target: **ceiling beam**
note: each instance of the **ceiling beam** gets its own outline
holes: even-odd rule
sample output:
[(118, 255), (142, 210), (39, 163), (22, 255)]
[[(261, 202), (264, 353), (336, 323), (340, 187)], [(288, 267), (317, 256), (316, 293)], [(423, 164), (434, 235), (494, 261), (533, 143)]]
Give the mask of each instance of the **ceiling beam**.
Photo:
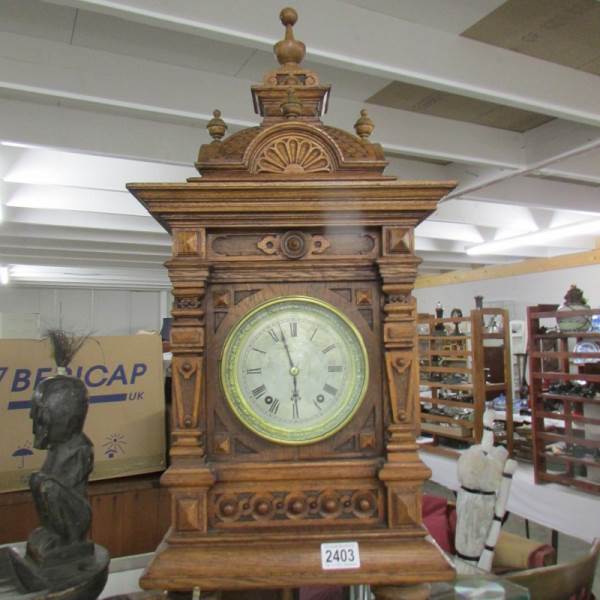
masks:
[[(569, 171), (569, 164), (573, 161), (581, 160), (588, 155), (595, 156), (600, 148), (600, 128), (557, 120), (545, 124), (522, 135), (520, 155), (520, 164), (510, 168), (500, 168), (496, 166), (466, 165), (449, 165), (448, 172), (461, 183), (445, 198), (463, 197), (488, 186), (517, 176), (536, 172), (554, 165), (561, 165), (566, 176), (577, 181), (580, 173), (577, 167)], [(588, 161), (587, 168), (581, 180), (587, 181), (592, 173), (600, 180), (600, 162), (592, 160)]]
[(73, 265), (88, 266), (92, 270), (95, 264), (103, 266), (128, 266), (132, 268), (160, 268), (168, 256), (160, 255), (139, 256), (133, 253), (110, 253), (100, 254), (96, 252), (88, 252), (84, 249), (68, 251), (55, 249), (51, 249), (3, 248), (0, 243), (0, 263), (7, 264), (20, 264), (24, 262), (37, 265)]
[[(253, 113), (248, 82), (240, 79), (120, 55), (117, 61), (114, 54), (5, 32), (0, 39), (0, 89), (48, 100), (58, 100), (94, 110), (126, 111), (147, 119), (155, 115), (184, 117), (202, 127), (212, 116), (212, 110), (219, 106), (227, 123), (243, 126), (257, 125), (260, 119)], [(413, 156), (517, 169), (521, 152), (521, 136), (517, 133), (410, 112), (371, 105), (369, 113), (376, 126), (374, 139), (390, 151)], [(326, 123), (346, 130), (351, 129), (365, 103), (338, 98), (334, 93)], [(200, 144), (211, 140), (203, 129), (196, 129), (195, 150), (187, 160), (192, 161)], [(18, 128), (12, 127), (13, 135), (19, 138)]]
[[(31, 185), (23, 184), (13, 186), (14, 188), (7, 198), (5, 205), (11, 207), (18, 207), (38, 209), (51, 209), (69, 211), (73, 210), (97, 214), (101, 213), (125, 215), (148, 216), (148, 212), (136, 199), (126, 192), (119, 192), (88, 188), (84, 189), (76, 187), (61, 186)], [(91, 214), (89, 218), (95, 218)]]
[[(88, 228), (91, 220), (90, 213), (74, 211), (67, 212), (54, 210), (4, 207), (5, 220), (0, 226), (0, 231), (9, 231), (9, 227), (14, 223), (36, 225), (50, 225), (80, 228)], [(93, 216), (93, 223), (96, 229), (103, 229), (116, 230), (126, 233), (130, 231), (152, 233), (161, 233), (165, 230), (150, 216), (111, 215), (98, 213)]]
[(481, 262), (474, 260), (474, 257), (467, 256), (463, 254), (440, 252), (424, 250), (416, 250), (416, 254), (424, 260), (423, 265), (428, 267), (434, 264), (446, 268), (453, 268), (447, 264), (461, 265), (463, 268), (467, 267), (471, 268), (473, 264), (506, 264), (506, 257), (486, 257), (485, 261)]
[(416, 277), (415, 289), (458, 284), (468, 282), (509, 277), (585, 266), (597, 266), (600, 262), (600, 250), (596, 249), (588, 251), (547, 258), (538, 258), (502, 265), (495, 265), (467, 271), (458, 271), (438, 276), (428, 276)]
[[(584, 154), (600, 147), (600, 128), (561, 120), (554, 120), (523, 134), (523, 152), (524, 162), (528, 170), (542, 168), (549, 164), (551, 164)], [(596, 77), (600, 82), (600, 77)]]
[[(121, 198), (120, 202), (127, 202), (121, 195), (125, 194), (136, 200), (124, 189), (128, 181), (146, 181), (153, 177), (159, 181), (184, 181), (189, 177), (197, 176), (197, 172), (193, 167), (120, 158), (68, 152), (44, 148), (16, 148), (3, 145), (0, 149), (0, 155), (13, 154), (16, 150), (20, 151), (3, 176), (5, 182), (16, 184), (28, 184), (34, 186), (53, 186), (46, 189), (38, 188), (46, 195), (54, 189), (58, 194), (67, 193), (85, 193), (87, 189), (93, 189), (104, 193), (106, 197)], [(35, 191), (33, 186), (30, 191)]]
[(69, 254), (80, 253), (91, 255), (96, 255), (100, 258), (105, 257), (138, 257), (142, 260), (164, 261), (171, 256), (170, 248), (166, 246), (132, 245), (127, 246), (119, 244), (102, 244), (90, 242), (84, 243), (65, 240), (51, 240), (40, 238), (29, 241), (24, 249), (24, 238), (0, 236), (0, 251), (13, 252), (19, 253), (24, 250), (27, 254), (33, 252), (43, 256), (44, 252)]
[(201, 128), (160, 122), (154, 120), (71, 107), (52, 105), (29, 101), (0, 98), (0, 113), (3, 117), (0, 141), (6, 141), (29, 145), (148, 161), (165, 162), (182, 165), (192, 165), (205, 135)]
[(457, 241), (471, 245), (481, 243), (484, 241), (481, 234), (475, 226), (467, 224), (448, 222), (432, 221), (428, 219), (417, 226), (415, 233), (417, 237)]
[(598, 185), (600, 185), (600, 148), (575, 155), (554, 163), (550, 166), (539, 169), (539, 174), (557, 177)]
[(466, 199), (451, 199), (439, 204), (434, 214), (428, 218), (428, 222), (453, 223), (461, 223), (484, 227), (492, 227), (496, 229), (510, 228), (515, 226), (515, 222), (519, 222), (523, 226), (529, 226), (533, 231), (537, 223), (536, 219), (540, 219), (542, 214), (549, 214), (550, 218), (555, 211), (544, 211), (528, 207), (523, 207), (506, 204), (502, 204), (499, 196), (496, 203), (482, 202)]
[(527, 207), (550, 209), (562, 209), (592, 214), (600, 212), (600, 188), (561, 182), (551, 181), (533, 177), (515, 177), (490, 185), (483, 189), (475, 191), (466, 195), (465, 199), (480, 202), (511, 204)]
[[(502, 104), (600, 127), (600, 109), (595, 99), (600, 97), (600, 80), (596, 76), (431, 28), (380, 14), (334, 0), (328, 0), (326, 11), (321, 0), (296, 0), (295, 7), (301, 13), (296, 35), (306, 43), (310, 60), (339, 66), (356, 71), (411, 83)], [(281, 8), (280, 0), (224, 0), (200, 3), (195, 0), (176, 0), (166, 4), (161, 0), (52, 0), (54, 3), (111, 14), (127, 19), (266, 50), (282, 37), (282, 29), (276, 16)]]
[(43, 266), (22, 262), (11, 267), (11, 286), (20, 286), (79, 287), (110, 288), (136, 290), (167, 290), (171, 288), (165, 269), (132, 268), (96, 266), (92, 269), (74, 265)]
[(117, 245), (125, 251), (131, 246), (140, 244), (167, 248), (171, 248), (171, 239), (167, 232), (152, 233), (129, 231), (125, 236), (123, 230), (95, 229), (88, 227), (84, 228), (70, 227), (63, 225), (42, 225), (11, 222), (8, 226), (0, 227), (0, 242), (7, 239), (18, 238), (28, 240), (56, 240), (70, 242), (75, 244), (86, 243), (110, 244)]
[[(0, 100), (0, 108), (7, 117), (2, 134), (4, 139), (33, 144), (47, 144), (58, 147), (185, 164), (192, 163), (200, 143), (209, 141), (204, 127), (213, 106), (221, 105), (228, 123), (255, 124), (259, 120), (251, 114), (247, 81), (123, 56), (116, 63), (113, 54), (6, 33), (0, 41), (0, 86), (38, 100), (72, 104), (79, 108), (69, 108), (16, 100)], [(445, 167), (447, 175), (460, 181), (460, 186), (447, 197), (459, 197), (498, 181), (563, 161), (600, 145), (600, 129), (557, 121), (537, 128), (535, 134), (521, 134), (409, 112), (374, 106), (369, 111), (376, 124), (374, 138), (390, 152), (419, 157), (464, 163)], [(363, 104), (334, 96), (331, 124), (348, 130)], [(171, 118), (176, 114), (187, 118), (190, 125), (160, 122), (161, 118)], [(206, 110), (198, 111), (198, 97)], [(178, 90), (177, 98), (173, 99), (172, 89)], [(395, 174), (393, 158), (390, 173)], [(23, 68), (23, 56), (29, 59)]]

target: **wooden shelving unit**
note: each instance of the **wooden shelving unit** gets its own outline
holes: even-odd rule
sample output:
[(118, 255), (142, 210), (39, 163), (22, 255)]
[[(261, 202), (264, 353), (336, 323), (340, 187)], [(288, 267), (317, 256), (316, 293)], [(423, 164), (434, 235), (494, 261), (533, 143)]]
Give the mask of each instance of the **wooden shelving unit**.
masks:
[(582, 316), (591, 320), (592, 315), (600, 315), (600, 309), (559, 312), (556, 305), (539, 305), (528, 308), (530, 392), (530, 403), (533, 415), (534, 470), (536, 483), (553, 482), (576, 487), (600, 495), (600, 363), (576, 364), (574, 360), (600, 360), (600, 352), (574, 352), (575, 345), (582, 340), (596, 341), (600, 346), (600, 333), (580, 331), (549, 331), (548, 327), (556, 327), (556, 319), (562, 316)]
[[(496, 443), (503, 443), (512, 454), (512, 393), (509, 319), (507, 310), (494, 308), (473, 309), (469, 316), (444, 318), (440, 319), (430, 315), (420, 315), (418, 323), (419, 331), (420, 389), (421, 416), (420, 427), (421, 433), (433, 436), (433, 445), (423, 445), (424, 449), (438, 449), (447, 440), (458, 440), (472, 445), (480, 442), (483, 430), (483, 416), (486, 401), (491, 400), (503, 392), (506, 398), (506, 425), (503, 432), (497, 434)], [(501, 331), (490, 332), (486, 330), (492, 321), (501, 324)], [(454, 333), (457, 324), (460, 332), (459, 336)]]

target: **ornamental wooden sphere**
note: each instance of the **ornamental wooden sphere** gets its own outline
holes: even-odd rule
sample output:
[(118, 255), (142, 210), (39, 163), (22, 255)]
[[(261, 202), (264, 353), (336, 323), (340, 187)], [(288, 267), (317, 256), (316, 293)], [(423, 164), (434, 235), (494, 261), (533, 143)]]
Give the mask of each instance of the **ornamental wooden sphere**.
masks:
[(304, 58), (306, 52), (306, 48), (304, 43), (295, 39), (293, 32), (293, 25), (297, 22), (298, 16), (296, 11), (293, 8), (289, 7), (283, 9), (280, 14), (280, 18), (282, 23), (286, 28), (285, 38), (274, 45), (274, 49), (278, 62), (282, 65), (289, 65), (300, 64)]

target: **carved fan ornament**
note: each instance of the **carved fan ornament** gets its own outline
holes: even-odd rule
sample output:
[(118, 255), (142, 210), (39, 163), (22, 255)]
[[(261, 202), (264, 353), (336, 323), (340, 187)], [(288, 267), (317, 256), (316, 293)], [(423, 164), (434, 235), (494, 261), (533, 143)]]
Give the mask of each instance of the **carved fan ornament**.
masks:
[(327, 173), (333, 171), (332, 160), (321, 146), (309, 138), (295, 135), (289, 135), (280, 137), (273, 141), (258, 154), (255, 160), (253, 173), (279, 173), (292, 174), (315, 173)]

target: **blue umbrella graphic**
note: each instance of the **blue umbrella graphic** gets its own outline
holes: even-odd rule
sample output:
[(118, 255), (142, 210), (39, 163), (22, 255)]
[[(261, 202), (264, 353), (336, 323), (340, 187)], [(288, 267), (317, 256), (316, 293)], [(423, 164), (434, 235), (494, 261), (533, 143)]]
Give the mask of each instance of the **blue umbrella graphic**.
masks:
[(23, 447), (19, 448), (13, 452), (12, 457), (19, 457), (21, 458), (21, 462), (18, 468), (24, 468), (24, 461), (26, 456), (30, 456), (34, 454), (33, 453), (32, 450), (26, 447)]

